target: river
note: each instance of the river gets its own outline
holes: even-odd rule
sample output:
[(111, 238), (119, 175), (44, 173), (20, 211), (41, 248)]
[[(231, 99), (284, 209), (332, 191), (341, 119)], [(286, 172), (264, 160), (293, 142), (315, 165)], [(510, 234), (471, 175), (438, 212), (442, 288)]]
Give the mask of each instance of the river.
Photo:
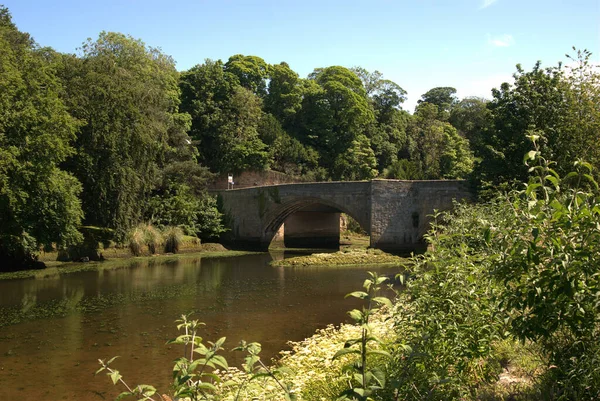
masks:
[(224, 355), (232, 366), (240, 366), (242, 356), (230, 351), (242, 339), (260, 342), (263, 346), (262, 359), (268, 361), (287, 346), (287, 341), (298, 341), (311, 335), (316, 329), (346, 321), (346, 311), (357, 305), (355, 301), (343, 298), (348, 292), (359, 289), (368, 270), (379, 271), (387, 268), (367, 267), (348, 267), (274, 268), (269, 265), (273, 255), (265, 253), (233, 257), (202, 258), (198, 255), (187, 255), (177, 258), (158, 258), (112, 262), (95, 270), (64, 274), (42, 272), (32, 279), (0, 280), (0, 400), (111, 400), (123, 389), (114, 387), (106, 375), (93, 376), (99, 364), (96, 360), (120, 356), (114, 363), (129, 384), (151, 384), (166, 392), (170, 383), (173, 360), (182, 355), (179, 346), (165, 346), (166, 341), (177, 336), (174, 321), (183, 313), (194, 312), (196, 318), (206, 323), (206, 328), (201, 334), (204, 339), (213, 341), (223, 336), (227, 337)]

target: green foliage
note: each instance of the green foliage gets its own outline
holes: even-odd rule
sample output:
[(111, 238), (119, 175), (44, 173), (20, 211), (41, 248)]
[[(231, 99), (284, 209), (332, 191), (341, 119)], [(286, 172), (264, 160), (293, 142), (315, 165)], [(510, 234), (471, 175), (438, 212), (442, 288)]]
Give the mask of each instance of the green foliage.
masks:
[(457, 102), (456, 93), (456, 89), (452, 87), (436, 87), (422, 95), (420, 100), (418, 100), (417, 110), (426, 103), (437, 106), (438, 112), (438, 119), (445, 121), (448, 119), (450, 111)]
[(81, 57), (64, 56), (62, 76), (67, 89), (65, 97), (71, 114), (82, 122), (75, 144), (76, 152), (67, 165), (83, 184), (82, 200), (86, 223), (113, 228), (118, 238), (122, 238), (126, 232), (140, 220), (143, 200), (155, 184), (157, 170), (169, 146), (169, 133), (175, 133), (186, 127), (185, 119), (178, 114), (179, 92), (177, 84), (178, 74), (173, 60), (156, 49), (147, 47), (143, 42), (121, 34), (103, 32), (96, 41), (89, 40), (83, 44)]
[(305, 86), (301, 112), (297, 116), (297, 123), (295, 129), (297, 138), (303, 143), (315, 148), (321, 156), (321, 165), (328, 169), (332, 170), (337, 157), (346, 151), (374, 118), (374, 114), (367, 97), (361, 81), (353, 72), (343, 67), (335, 66), (322, 69), (317, 69), (310, 75), (310, 79)]
[(57, 260), (64, 261), (75, 261), (86, 260), (98, 261), (103, 259), (101, 249), (101, 245), (105, 248), (107, 248), (111, 242), (114, 236), (113, 230), (105, 228), (90, 226), (83, 226), (78, 228), (83, 236), (83, 241), (74, 245), (60, 248), (58, 254)]
[(599, 266), (600, 236), (598, 229), (600, 222), (600, 199), (598, 195), (598, 186), (593, 178), (591, 164), (577, 161), (575, 171), (562, 177), (552, 169), (552, 164), (540, 155), (539, 138), (533, 136), (536, 149), (526, 155), (532, 176), (525, 190), (512, 203), (514, 218), (519, 224), (497, 233), (493, 239), (503, 246), (493, 266), (494, 275), (505, 287), (499, 298), (506, 313), (512, 333), (520, 339), (537, 341), (555, 369), (548, 370), (547, 379), (552, 383), (557, 399), (593, 399), (600, 396), (600, 346), (598, 294), (600, 290)]
[[(387, 298), (379, 295), (381, 285), (387, 281), (388, 277), (380, 277), (375, 273), (369, 272), (369, 277), (363, 284), (365, 291), (356, 291), (347, 295), (364, 301), (366, 305), (360, 310), (354, 309), (349, 312), (349, 316), (361, 327), (361, 337), (347, 339), (343, 349), (339, 350), (334, 356), (334, 360), (346, 355), (358, 355), (357, 359), (344, 366), (343, 371), (348, 380), (349, 388), (341, 393), (339, 399), (348, 399), (362, 401), (373, 400), (372, 396), (378, 390), (382, 390), (386, 385), (386, 374), (378, 365), (372, 366), (368, 364), (369, 357), (378, 356), (386, 358), (391, 358), (390, 354), (384, 350), (371, 348), (371, 343), (382, 344), (381, 340), (373, 336), (369, 322), (371, 316), (382, 306), (392, 307), (392, 302)], [(353, 347), (358, 344), (358, 348)]]
[(405, 159), (401, 159), (396, 161), (387, 167), (383, 172), (382, 177), (388, 179), (413, 180), (423, 179), (423, 174), (418, 164)]
[(255, 56), (246, 56), (238, 54), (230, 57), (226, 64), (224, 66), (224, 71), (231, 74), (237, 78), (240, 85), (258, 96), (264, 97), (266, 93), (266, 80), (269, 75), (270, 67), (262, 58)]
[[(208, 60), (204, 64), (196, 66), (182, 74), (180, 86), (182, 90), (182, 110), (189, 113), (192, 118), (191, 137), (199, 143), (200, 160), (216, 172), (235, 172), (247, 169), (265, 169), (268, 164), (268, 155), (258, 133), (258, 128), (262, 115), (262, 103), (260, 98), (249, 89), (240, 85), (238, 76), (231, 72), (232, 68), (236, 73), (243, 74), (237, 67), (225, 66), (219, 61), (215, 62)], [(256, 80), (249, 78), (252, 83)]]
[(271, 66), (268, 93), (265, 99), (265, 111), (275, 116), (282, 125), (289, 128), (296, 114), (301, 109), (302, 95), (302, 84), (297, 73), (292, 70), (287, 63), (283, 62), (282, 63)]
[(498, 304), (495, 297), (501, 289), (491, 281), (491, 258), (499, 248), (491, 246), (486, 241), (491, 230), (501, 230), (512, 223), (506, 216), (506, 211), (496, 204), (482, 205), (457, 204), (452, 215), (436, 215), (429, 235), (430, 251), (423, 255), (414, 257), (408, 271), (410, 279), (406, 281), (406, 289), (399, 294), (399, 298), (395, 305), (394, 318), (398, 339), (410, 347), (398, 347), (394, 354), (394, 361), (390, 381), (397, 390), (400, 399), (414, 400), (429, 399), (459, 399), (473, 397), (480, 386), (495, 381), (500, 368), (493, 347), (494, 342), (503, 336), (503, 319), (497, 314)]
[(409, 135), (411, 160), (419, 166), (424, 178), (429, 179), (452, 178), (464, 178), (473, 170), (473, 156), (470, 150), (468, 141), (459, 135), (456, 129), (448, 123), (438, 119), (438, 108), (432, 103), (422, 103), (417, 109), (414, 117), (409, 126)]
[(370, 146), (370, 142), (366, 136), (361, 134), (356, 137), (348, 148), (336, 158), (334, 166), (334, 177), (343, 180), (360, 180), (371, 179), (377, 176), (376, 161), (375, 155)]
[(261, 140), (268, 146), (271, 163), (271, 169), (293, 175), (300, 176), (315, 169), (318, 165), (319, 154), (313, 149), (304, 145), (298, 140), (285, 132), (281, 125), (273, 115), (269, 114), (264, 114), (258, 126), (258, 130)]
[(63, 88), (56, 76), (58, 65), (52, 50), (39, 48), (28, 35), (17, 30), (7, 9), (0, 6), (0, 111), (0, 204), (0, 256), (4, 270), (34, 263), (39, 246), (49, 246), (53, 243), (66, 247), (83, 239), (77, 229), (83, 216), (80, 201), (81, 185), (73, 176), (58, 167), (74, 151), (70, 144), (73, 139), (78, 124), (68, 113), (60, 97)]
[[(557, 172), (563, 175), (569, 173), (569, 167), (573, 161), (582, 158), (597, 167), (600, 162), (600, 155), (597, 150), (600, 92), (600, 74), (597, 67), (590, 63), (590, 53), (584, 50), (576, 52), (575, 56), (569, 57), (575, 66), (564, 68), (559, 64), (557, 67), (543, 68), (540, 62), (536, 63), (531, 71), (526, 71), (518, 64), (514, 85), (504, 84), (498, 89), (493, 89), (493, 100), (487, 104), (489, 116), (482, 110), (471, 110), (478, 116), (473, 116), (473, 123), (465, 132), (474, 145), (475, 156), (481, 160), (475, 170), (475, 177), (479, 183), (489, 183), (495, 186), (507, 182), (526, 182), (529, 170), (522, 164), (521, 156), (530, 150), (529, 134), (534, 131), (542, 133), (543, 141), (539, 143), (540, 149), (548, 158), (557, 162)], [(461, 126), (461, 117), (457, 115), (454, 120)]]
[(192, 235), (204, 239), (213, 239), (218, 237), (224, 230), (222, 222), (222, 214), (218, 211), (215, 198), (204, 192), (197, 194), (193, 193), (187, 185), (174, 185), (162, 192), (155, 195), (150, 198), (147, 204), (146, 216), (148, 220), (161, 229), (171, 225), (180, 227), (184, 231), (186, 235)]

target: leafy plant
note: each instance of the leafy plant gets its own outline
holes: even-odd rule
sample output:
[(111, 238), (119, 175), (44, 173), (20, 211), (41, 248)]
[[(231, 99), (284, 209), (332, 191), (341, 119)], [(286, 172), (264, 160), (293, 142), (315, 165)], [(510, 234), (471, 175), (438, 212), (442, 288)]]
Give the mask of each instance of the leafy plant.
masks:
[(372, 335), (369, 320), (372, 314), (376, 312), (383, 305), (391, 308), (391, 301), (387, 298), (379, 295), (381, 285), (387, 281), (388, 277), (379, 277), (377, 273), (369, 272), (369, 277), (363, 284), (365, 291), (357, 291), (350, 293), (346, 297), (354, 297), (365, 301), (366, 305), (362, 310), (354, 309), (349, 312), (350, 317), (362, 328), (360, 337), (349, 339), (345, 342), (344, 347), (333, 356), (334, 360), (346, 355), (359, 355), (357, 359), (343, 367), (343, 371), (348, 377), (349, 388), (340, 394), (340, 399), (349, 399), (363, 401), (372, 400), (373, 393), (384, 388), (386, 383), (386, 372), (377, 365), (372, 366), (368, 364), (368, 357), (375, 355), (391, 358), (391, 354), (381, 349), (369, 348), (371, 343), (382, 344), (381, 340)]
[(259, 355), (261, 348), (261, 344), (256, 342), (248, 343), (245, 341), (241, 341), (239, 346), (232, 350), (247, 352), (247, 356), (243, 365), (243, 369), (246, 374), (246, 380), (240, 385), (234, 400), (237, 401), (240, 397), (241, 393), (244, 388), (246, 383), (261, 378), (272, 378), (284, 393), (284, 399), (287, 401), (293, 401), (297, 399), (291, 391), (291, 385), (284, 385), (277, 376), (278, 374), (282, 373), (282, 369), (276, 369), (270, 368), (264, 364)]
[[(242, 342), (234, 350), (246, 352), (248, 354), (243, 365), (244, 379), (240, 384), (232, 381), (223, 383), (222, 377), (218, 373), (218, 369), (223, 369), (226, 373), (229, 369), (226, 358), (219, 354), (223, 349), (226, 338), (222, 337), (215, 342), (204, 343), (199, 331), (205, 324), (184, 314), (176, 321), (178, 330), (184, 333), (166, 343), (183, 345), (183, 356), (175, 360), (175, 364), (173, 368), (173, 399), (196, 401), (215, 400), (223, 399), (219, 393), (222, 388), (229, 388), (237, 384), (239, 388), (235, 391), (228, 390), (228, 394), (236, 394), (234, 400), (239, 400), (244, 388), (252, 381), (264, 378), (273, 379), (282, 390), (286, 401), (292, 401), (296, 399), (289, 385), (284, 385), (277, 376), (282, 374), (282, 369), (276, 369), (266, 366), (260, 359), (261, 344), (255, 342), (251, 343)], [(110, 365), (119, 357), (114, 357), (107, 361), (99, 360), (101, 367), (97, 370), (96, 374), (106, 371), (114, 385), (122, 385), (127, 390), (117, 395), (117, 400), (134, 396), (142, 400), (156, 400), (153, 396), (157, 395), (157, 391), (155, 387), (148, 385), (131, 386), (124, 381), (122, 375)], [(169, 396), (158, 394), (160, 400), (166, 401), (171, 400)], [(219, 389), (215, 384), (222, 384)]]
[(580, 161), (575, 163), (576, 170), (562, 177), (552, 168), (554, 163), (543, 158), (538, 143), (540, 137), (534, 133), (531, 137), (536, 148), (524, 156), (532, 176), (525, 190), (518, 193), (519, 199), (513, 202), (512, 212), (519, 224), (498, 233), (495, 240), (501, 244), (501, 251), (493, 266), (494, 275), (505, 289), (499, 296), (501, 307), (506, 311), (511, 331), (518, 339), (538, 342), (553, 368), (548, 370), (549, 382), (557, 399), (594, 399), (600, 396), (600, 327), (598, 295), (600, 291), (600, 230), (600, 199), (591, 164)]

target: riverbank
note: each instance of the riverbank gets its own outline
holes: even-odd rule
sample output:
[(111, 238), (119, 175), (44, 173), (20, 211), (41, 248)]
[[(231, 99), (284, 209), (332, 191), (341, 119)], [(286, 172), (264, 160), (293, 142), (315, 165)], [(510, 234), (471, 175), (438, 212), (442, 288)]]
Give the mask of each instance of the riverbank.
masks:
[(271, 262), (271, 265), (277, 267), (296, 267), (319, 266), (343, 266), (380, 265), (399, 266), (405, 263), (406, 259), (398, 256), (392, 255), (376, 249), (348, 248), (334, 253), (317, 253), (310, 255), (295, 257)]
[(44, 253), (44, 258), (39, 259), (47, 265), (44, 269), (23, 270), (11, 272), (0, 272), (0, 280), (24, 279), (29, 278), (42, 278), (65, 274), (81, 272), (122, 268), (128, 264), (124, 263), (129, 261), (134, 262), (157, 261), (166, 262), (189, 258), (206, 258), (233, 257), (254, 254), (257, 252), (228, 250), (220, 244), (213, 243), (199, 244), (195, 245), (184, 245), (177, 254), (168, 253), (139, 256), (133, 256), (127, 248), (112, 248), (103, 254), (105, 260), (101, 261), (79, 262), (69, 262), (57, 261), (55, 257), (49, 256), (52, 252)]

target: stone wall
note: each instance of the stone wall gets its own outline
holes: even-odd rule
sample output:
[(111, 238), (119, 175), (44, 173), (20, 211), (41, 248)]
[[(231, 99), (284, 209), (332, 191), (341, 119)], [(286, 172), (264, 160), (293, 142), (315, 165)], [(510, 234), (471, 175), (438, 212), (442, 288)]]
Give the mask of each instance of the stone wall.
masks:
[(418, 181), (388, 180), (372, 180), (371, 185), (371, 216), (370, 241), (371, 247), (381, 249), (393, 251), (420, 251), (426, 249), (426, 244), (423, 238), (430, 226), (431, 216), (435, 210), (448, 210), (452, 208), (454, 200), (468, 199), (471, 195), (465, 182), (461, 180)]
[[(281, 184), (301, 182), (301, 178), (293, 177), (283, 173), (275, 171), (268, 170), (266, 171), (245, 171), (239, 174), (233, 174), (234, 184), (234, 189), (238, 189), (262, 186), (276, 185)], [(209, 184), (207, 188), (211, 191), (216, 190), (227, 190), (228, 174), (222, 174)]]

